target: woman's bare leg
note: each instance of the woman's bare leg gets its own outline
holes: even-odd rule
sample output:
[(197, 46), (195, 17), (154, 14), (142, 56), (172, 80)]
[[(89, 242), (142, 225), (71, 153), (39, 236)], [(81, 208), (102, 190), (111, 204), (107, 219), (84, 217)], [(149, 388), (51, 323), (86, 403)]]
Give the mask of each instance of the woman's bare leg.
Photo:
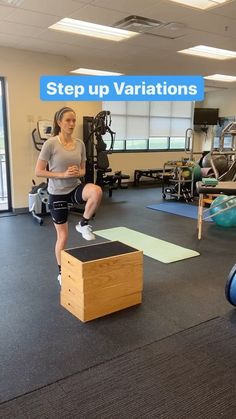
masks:
[(85, 209), (84, 211), (82, 221), (77, 224), (76, 229), (79, 233), (81, 233), (84, 239), (89, 240), (93, 240), (95, 239), (95, 235), (93, 234), (92, 229), (90, 225), (88, 225), (88, 222), (92, 217), (95, 213), (97, 209), (100, 204), (102, 197), (102, 191), (100, 187), (96, 185), (92, 184), (86, 184), (83, 189), (82, 196), (83, 200), (86, 202)]
[(61, 252), (64, 248), (65, 249), (68, 238), (68, 222), (62, 224), (58, 224), (54, 223), (55, 228), (57, 233), (57, 238), (55, 246), (55, 253), (57, 262), (60, 267), (61, 263)]
[(85, 185), (82, 193), (82, 197), (84, 201), (86, 201), (85, 209), (84, 212), (83, 216), (84, 218), (89, 220), (95, 214), (96, 210), (99, 206), (102, 198), (102, 190), (99, 186), (92, 184), (89, 183)]

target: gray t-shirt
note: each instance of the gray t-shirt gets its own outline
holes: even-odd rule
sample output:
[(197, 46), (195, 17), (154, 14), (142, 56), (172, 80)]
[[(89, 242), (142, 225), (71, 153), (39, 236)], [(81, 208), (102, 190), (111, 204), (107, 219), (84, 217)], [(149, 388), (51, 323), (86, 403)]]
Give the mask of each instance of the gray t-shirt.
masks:
[[(66, 150), (59, 141), (58, 136), (56, 136), (48, 139), (44, 144), (39, 155), (39, 159), (47, 161), (49, 167), (49, 171), (54, 172), (62, 172), (66, 171), (69, 166), (74, 165), (79, 166), (86, 161), (86, 152), (84, 143), (81, 140), (77, 139), (76, 140), (75, 150)], [(78, 186), (81, 182), (79, 178), (75, 177), (76, 178), (64, 178), (66, 179), (49, 178), (48, 187), (48, 193), (56, 195), (62, 195), (70, 193), (74, 189)]]

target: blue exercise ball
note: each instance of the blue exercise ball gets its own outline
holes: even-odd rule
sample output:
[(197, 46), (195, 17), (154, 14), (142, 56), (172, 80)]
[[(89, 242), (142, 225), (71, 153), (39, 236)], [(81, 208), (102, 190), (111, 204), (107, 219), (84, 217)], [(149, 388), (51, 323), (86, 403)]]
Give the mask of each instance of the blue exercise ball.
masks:
[(225, 288), (225, 294), (226, 298), (232, 305), (236, 306), (236, 263), (233, 268), (232, 268), (227, 280)]
[[(214, 222), (218, 225), (222, 227), (231, 227), (236, 226), (236, 197), (232, 196), (230, 197), (226, 195), (220, 195), (211, 204), (209, 212)], [(224, 210), (226, 211), (219, 213), (219, 211), (221, 211)], [(230, 200), (228, 199), (231, 198)]]

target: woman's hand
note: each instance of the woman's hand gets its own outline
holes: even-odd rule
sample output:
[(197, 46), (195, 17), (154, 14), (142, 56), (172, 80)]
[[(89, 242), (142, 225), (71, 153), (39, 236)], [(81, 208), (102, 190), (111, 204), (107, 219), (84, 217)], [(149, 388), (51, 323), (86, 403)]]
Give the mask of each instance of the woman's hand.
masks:
[(72, 165), (71, 167), (70, 165), (64, 173), (64, 178), (79, 177), (81, 176), (80, 173), (79, 169), (77, 165)]

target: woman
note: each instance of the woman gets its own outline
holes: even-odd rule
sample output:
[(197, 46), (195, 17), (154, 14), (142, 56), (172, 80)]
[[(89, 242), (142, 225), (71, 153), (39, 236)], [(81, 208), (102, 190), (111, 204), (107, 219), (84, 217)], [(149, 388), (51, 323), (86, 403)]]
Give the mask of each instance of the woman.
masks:
[(68, 203), (77, 204), (85, 202), (85, 208), (82, 219), (76, 226), (76, 230), (81, 233), (83, 238), (87, 240), (94, 240), (95, 237), (89, 224), (90, 219), (96, 211), (101, 201), (102, 195), (102, 191), (100, 187), (90, 183), (82, 185), (80, 178), (85, 175), (85, 166), (86, 156), (85, 145), (81, 140), (77, 139), (72, 136), (76, 121), (76, 116), (74, 111), (68, 107), (64, 107), (55, 113), (54, 117), (53, 136), (44, 143), (37, 162), (35, 171), (36, 177), (44, 177), (48, 178), (49, 207), (56, 231), (57, 237), (55, 248), (55, 253), (59, 270), (58, 280), (61, 284), (61, 251), (65, 248), (68, 237)]

